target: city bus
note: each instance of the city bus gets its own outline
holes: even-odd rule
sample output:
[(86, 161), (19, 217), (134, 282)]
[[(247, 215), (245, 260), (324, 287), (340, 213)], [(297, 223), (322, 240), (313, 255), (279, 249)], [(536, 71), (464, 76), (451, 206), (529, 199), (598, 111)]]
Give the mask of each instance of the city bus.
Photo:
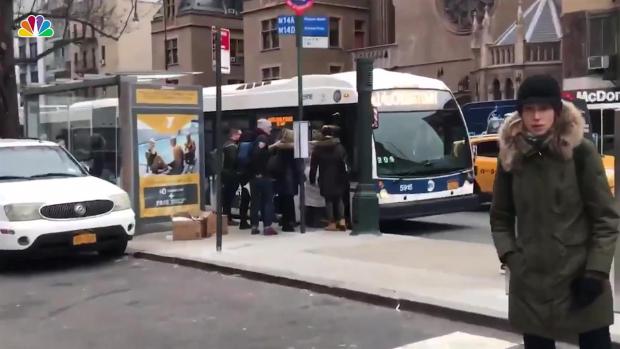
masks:
[[(372, 149), (373, 158), (372, 173), (376, 186), (381, 220), (407, 219), (470, 210), (478, 205), (474, 191), (473, 163), (468, 132), (460, 107), (450, 89), (440, 80), (374, 68), (372, 101), (374, 113)], [(355, 191), (358, 163), (355, 146), (358, 123), (357, 108), (356, 71), (327, 75), (307, 75), (303, 77), (304, 120), (309, 121), (313, 135), (324, 125), (339, 126), (341, 133), (340, 137), (350, 159), (352, 184), (351, 191)], [(222, 129), (225, 133), (229, 128), (254, 129), (257, 119), (264, 118), (272, 121), (277, 138), (278, 128), (291, 128), (298, 110), (297, 77), (289, 79), (222, 86)], [(205, 120), (205, 139), (207, 151), (214, 150), (216, 87), (203, 88)]]

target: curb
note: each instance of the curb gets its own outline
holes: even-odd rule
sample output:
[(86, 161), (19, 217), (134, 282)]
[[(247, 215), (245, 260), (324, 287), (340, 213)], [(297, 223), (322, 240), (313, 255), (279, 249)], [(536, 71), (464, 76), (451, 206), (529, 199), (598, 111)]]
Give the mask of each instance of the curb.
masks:
[[(224, 266), (213, 263), (193, 260), (184, 258), (163, 256), (151, 253), (138, 251), (132, 252), (127, 252), (135, 258), (170, 264), (175, 264), (186, 267), (212, 272), (216, 272), (225, 275), (238, 276), (244, 279), (311, 291), (359, 302), (401, 311), (420, 313), (431, 316), (511, 333), (516, 333), (507, 319), (459, 310), (430, 304), (392, 297), (383, 296), (365, 292), (339, 287), (328, 286), (307, 281), (272, 275), (265, 273)], [(615, 342), (612, 334), (612, 348), (620, 349), (620, 342)], [(563, 340), (564, 342), (576, 345), (577, 340)]]
[(378, 306), (403, 311), (421, 313), (432, 316), (507, 332), (514, 332), (507, 319), (475, 313), (393, 297), (389, 297), (340, 287), (328, 286), (307, 281), (272, 275), (265, 273), (224, 266), (213, 263), (193, 260), (184, 258), (163, 256), (146, 252), (135, 251), (127, 253), (136, 258), (177, 265), (212, 272), (216, 272), (226, 275), (235, 275), (249, 280), (262, 282), (294, 288), (310, 290), (316, 293), (329, 295)]

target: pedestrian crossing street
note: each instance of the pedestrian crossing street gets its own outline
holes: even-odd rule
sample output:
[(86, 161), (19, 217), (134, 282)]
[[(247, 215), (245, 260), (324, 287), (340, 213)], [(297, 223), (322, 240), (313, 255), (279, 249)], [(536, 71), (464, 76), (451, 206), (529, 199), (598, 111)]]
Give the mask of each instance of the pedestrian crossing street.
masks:
[[(516, 343), (512, 343), (505, 340), (475, 335), (463, 332), (454, 332), (446, 335), (432, 338), (426, 340), (405, 345), (394, 349), (520, 349), (524, 348), (522, 342)], [(557, 349), (571, 349), (577, 347), (562, 343), (557, 343)]]

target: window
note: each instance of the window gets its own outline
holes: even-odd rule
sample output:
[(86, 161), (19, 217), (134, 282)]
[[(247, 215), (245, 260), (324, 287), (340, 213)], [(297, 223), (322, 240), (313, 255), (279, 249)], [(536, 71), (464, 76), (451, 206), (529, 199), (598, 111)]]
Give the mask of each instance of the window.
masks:
[(172, 65), (177, 65), (178, 63), (178, 41), (175, 37), (175, 39), (171, 39), (166, 41), (166, 64), (167, 66)]
[(166, 10), (167, 18), (174, 18), (176, 14), (176, 9), (175, 0), (165, 0), (166, 4)]
[(33, 41), (29, 43), (29, 48), (30, 58), (33, 58), (37, 56), (37, 42), (35, 41)]
[(27, 80), (27, 75), (24, 71), (23, 73), (20, 73), (20, 84), (23, 85), (27, 84), (26, 78)]
[(334, 74), (342, 72), (342, 66), (336, 65), (330, 65), (329, 68), (329, 72), (330, 74)]
[(0, 150), (0, 156), (3, 160), (3, 165), (0, 169), (0, 177), (18, 177), (18, 180), (27, 180), (34, 176), (41, 176), (47, 173), (56, 173), (59, 175), (53, 177), (77, 177), (86, 175), (82, 169), (62, 148), (55, 146), (36, 146), (32, 147), (5, 147)]
[(73, 34), (74, 38), (77, 38), (78, 37), (77, 28), (77, 24), (74, 24), (73, 27)]
[(64, 57), (65, 57), (65, 50), (63, 46), (61, 49), (61, 56)]
[(38, 75), (38, 71), (32, 71), (31, 69), (30, 76), (30, 82), (33, 83), (37, 83), (39, 82)]
[(493, 82), (492, 89), (493, 96), (493, 100), (501, 100), (502, 98), (501, 92), (501, 88), (499, 80), (495, 79)]
[(102, 60), (101, 64), (102, 66), (105, 65), (106, 55), (106, 49), (105, 45), (102, 45), (101, 48), (101, 60)]
[(494, 158), (498, 157), (499, 151), (499, 146), (497, 141), (490, 140), (492, 141), (487, 141), (478, 143), (475, 145), (476, 149), (476, 152), (477, 156), (489, 157), (493, 157)]
[(87, 68), (87, 52), (85, 51), (82, 52), (82, 57), (83, 61), (82, 64), (83, 68)]
[(19, 40), (21, 41), (19, 47), (19, 57), (22, 58), (26, 58), (27, 52), (25, 41), (26, 40)]
[(590, 40), (589, 45), (589, 56), (595, 56), (610, 55), (618, 52), (618, 37), (617, 20), (612, 16), (601, 16), (599, 17), (594, 17), (589, 20), (589, 36)]
[(96, 68), (97, 67), (96, 50), (95, 48), (92, 48), (92, 56), (93, 68)]
[(79, 64), (79, 57), (77, 52), (75, 53), (74, 54), (74, 67), (75, 65), (76, 69)]
[(262, 71), (263, 81), (267, 81), (276, 80), (280, 78), (280, 67), (270, 67), (266, 68), (263, 68)]
[(354, 46), (354, 48), (362, 48), (366, 46), (366, 42), (365, 21), (361, 20), (355, 20)]
[(229, 79), (228, 81), (227, 79), (227, 84), (231, 85), (234, 84), (240, 84), (244, 83), (244, 80), (238, 79)]
[(340, 18), (330, 17), (329, 22), (329, 46), (332, 47), (340, 47)]
[(230, 52), (231, 58), (236, 58), (240, 59), (240, 58), (244, 57), (244, 43), (242, 39), (231, 39), (231, 43)]
[(263, 50), (279, 48), (279, 42), (278, 27), (277, 18), (266, 20), (262, 21), (262, 46)]

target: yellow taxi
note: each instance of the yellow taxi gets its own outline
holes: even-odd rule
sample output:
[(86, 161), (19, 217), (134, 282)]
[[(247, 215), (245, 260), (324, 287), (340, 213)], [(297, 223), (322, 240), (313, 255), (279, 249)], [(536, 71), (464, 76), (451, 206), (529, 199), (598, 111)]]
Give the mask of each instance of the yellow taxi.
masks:
[[(490, 134), (488, 135), (480, 135), (470, 137), (470, 142), (474, 156), (475, 191), (479, 196), (481, 203), (491, 201), (493, 190), (493, 186), (497, 164), (497, 159), (499, 152), (499, 138), (498, 134)], [(614, 169), (614, 164), (615, 160), (614, 156), (604, 155), (602, 156), (608, 182), (613, 193), (615, 188)]]

